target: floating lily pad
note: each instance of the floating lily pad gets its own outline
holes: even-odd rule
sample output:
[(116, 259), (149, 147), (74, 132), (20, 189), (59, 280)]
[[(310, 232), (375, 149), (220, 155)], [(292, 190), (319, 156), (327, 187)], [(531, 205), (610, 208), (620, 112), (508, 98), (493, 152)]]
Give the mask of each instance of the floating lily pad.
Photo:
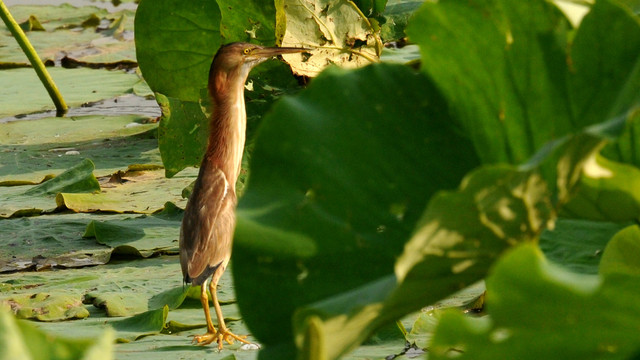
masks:
[[(76, 192), (91, 191), (100, 191), (99, 183), (93, 174), (94, 165), (89, 159), (85, 159), (60, 174), (60, 175), (35, 186), (15, 186), (8, 188), (0, 188), (0, 191), (6, 193), (7, 197), (0, 200), (0, 218), (8, 217), (25, 216), (29, 214), (36, 215), (47, 210), (52, 210), (50, 206), (50, 202), (53, 196), (60, 191)], [(34, 207), (34, 203), (43, 207)], [(19, 214), (26, 211), (27, 213)]]
[[(88, 116), (58, 117), (49, 117), (35, 120), (23, 121), (17, 121), (0, 124), (0, 142), (4, 145), (24, 146), (31, 145), (56, 145), (72, 143), (78, 143), (90, 140), (96, 141), (140, 134), (157, 127), (157, 123), (151, 122), (148, 117), (136, 115), (120, 115), (116, 116), (100, 115), (86, 115)], [(37, 133), (34, 129), (38, 129)]]
[(49, 216), (39, 217), (25, 217), (0, 220), (0, 231), (3, 235), (0, 239), (0, 272), (16, 271), (27, 269), (39, 269), (47, 267), (74, 267), (103, 264), (109, 260), (111, 249), (103, 245), (96, 243), (94, 239), (84, 239), (82, 235), (87, 225), (91, 220), (87, 214), (68, 214), (54, 217)]
[[(58, 174), (78, 163), (83, 158), (90, 158), (96, 166), (96, 176), (103, 176), (123, 169), (132, 164), (161, 164), (155, 133), (156, 124), (147, 122), (147, 118), (134, 115), (122, 116), (86, 116), (67, 118), (49, 118), (0, 124), (0, 185), (39, 183), (49, 175)], [(34, 129), (44, 129), (41, 133), (33, 133)]]
[(147, 310), (147, 299), (137, 294), (132, 293), (112, 292), (106, 292), (97, 294), (90, 293), (85, 296), (85, 300), (90, 300), (94, 306), (104, 310), (107, 316), (112, 317), (116, 317), (129, 316), (143, 312)]
[[(14, 217), (39, 214), (45, 212), (68, 209), (77, 212), (97, 212), (95, 211), (122, 213), (151, 213), (162, 210), (166, 201), (171, 201), (184, 208), (187, 200), (182, 197), (182, 190), (195, 179), (195, 170), (186, 171), (184, 175), (167, 180), (161, 167), (150, 167), (157, 170), (150, 170), (118, 172), (110, 176), (101, 178), (101, 192), (77, 193), (67, 192), (59, 193), (60, 189), (54, 190), (55, 201), (52, 196), (40, 196), (28, 193), (33, 189), (46, 189), (47, 182), (34, 186), (22, 186), (0, 187), (0, 192), (7, 196), (0, 199), (0, 217)], [(90, 170), (85, 176), (89, 179), (81, 178), (64, 191), (69, 191), (91, 179), (93, 175)], [(63, 184), (54, 180), (54, 184)], [(86, 187), (81, 188), (86, 191)]]
[(58, 207), (62, 207), (77, 212), (97, 212), (95, 211), (122, 213), (145, 213), (149, 214), (163, 209), (165, 202), (170, 201), (181, 207), (185, 208), (187, 200), (182, 197), (182, 190), (195, 179), (195, 171), (191, 169), (190, 174), (168, 179), (164, 177), (164, 170), (155, 170), (151, 171), (135, 172), (114, 182), (102, 184), (102, 193), (59, 193), (56, 197), (56, 203)]
[(39, 215), (46, 211), (53, 211), (56, 207), (53, 198), (49, 196), (30, 196), (24, 195), (25, 188), (22, 186), (14, 186), (10, 187), (0, 186), (0, 218), (18, 217)]
[[(21, 5), (13, 6), (9, 8), (14, 18), (19, 22), (25, 21), (33, 28), (34, 21), (38, 21), (43, 31), (31, 31), (26, 35), (42, 59), (52, 60), (67, 56), (78, 61), (93, 63), (116, 63), (129, 60), (135, 64), (135, 50), (133, 38), (133, 21), (135, 12), (131, 10), (122, 10), (115, 13), (110, 13), (106, 10), (91, 6), (77, 7), (67, 4), (56, 6), (45, 6)], [(0, 26), (0, 41), (6, 46), (0, 56), (0, 63), (18, 63), (26, 65), (30, 63), (2, 22)]]
[(23, 319), (35, 319), (41, 321), (56, 321), (74, 319), (82, 319), (89, 316), (89, 312), (84, 308), (81, 297), (77, 295), (60, 293), (37, 293), (15, 296), (2, 300), (9, 305), (17, 317)]
[[(72, 270), (65, 269), (43, 272), (28, 272), (5, 274), (0, 274), (0, 282), (3, 286), (0, 300), (18, 296), (31, 296), (38, 293), (63, 293), (71, 295), (86, 296), (85, 301), (90, 304), (94, 303), (94, 299), (101, 297), (108, 298), (115, 294), (119, 294), (124, 298), (135, 298), (138, 304), (146, 303), (145, 309), (140, 305), (141, 311), (131, 313), (163, 308), (166, 304), (172, 309), (180, 308), (184, 310), (197, 309), (198, 316), (202, 313), (199, 297), (199, 287), (193, 287), (183, 284), (178, 256), (160, 256), (155, 258), (121, 261), (113, 258), (109, 264)], [(235, 302), (234, 287), (230, 271), (226, 271), (221, 279), (218, 292), (219, 299), (224, 309)], [(106, 315), (107, 308), (93, 309), (91, 317)], [(238, 310), (232, 310), (228, 315), (231, 320), (238, 320)], [(173, 320), (189, 323), (176, 316)]]
[[(106, 99), (133, 92), (133, 87), (142, 80), (136, 75), (120, 71), (81, 68), (75, 69), (49, 68), (48, 70), (69, 107), (75, 107), (90, 102)], [(0, 88), (0, 96), (3, 100), (3, 105), (0, 111), (0, 118), (12, 115), (23, 114), (56, 109), (49, 96), (33, 69), (21, 68), (22, 69), (1, 70), (4, 86)]]
[(94, 238), (99, 243), (111, 247), (115, 253), (136, 256), (147, 257), (159, 253), (177, 253), (178, 249), (178, 241), (181, 216), (174, 220), (168, 220), (158, 216), (143, 216), (123, 220), (109, 221), (91, 221), (88, 225), (83, 237), (88, 238)]
[[(175, 215), (169, 215), (172, 204), (167, 204), (163, 212), (150, 216), (67, 214), (54, 217), (27, 217), (4, 220), (0, 222), (0, 231), (7, 236), (0, 238), (0, 272), (5, 272), (28, 269), (57, 268), (68, 268), (104, 264), (108, 262), (113, 254), (146, 257), (166, 253), (176, 253), (181, 214), (179, 209), (174, 210)], [(103, 231), (114, 227), (120, 223), (119, 230), (116, 234)]]
[(59, 192), (100, 192), (100, 186), (96, 178), (93, 173), (95, 166), (91, 160), (84, 158), (81, 162), (52, 179), (44, 182), (25, 191), (24, 195), (36, 195), (55, 194)]
[[(190, 335), (203, 333), (206, 325), (204, 315), (199, 299), (199, 289), (183, 285), (178, 256), (165, 256), (150, 259), (121, 262), (83, 269), (77, 269), (72, 272), (63, 270), (35, 273), (0, 274), (1, 293), (0, 301), (10, 297), (28, 297), (45, 292), (70, 294), (79, 299), (83, 295), (86, 303), (102, 304), (95, 299), (129, 299), (137, 304), (136, 309), (130, 308), (128, 314), (141, 310), (135, 316), (122, 319), (107, 317), (110, 305), (114, 311), (121, 305), (127, 306), (127, 302), (104, 303), (105, 307), (97, 308), (91, 305), (85, 305), (91, 316), (81, 321), (70, 320), (62, 322), (36, 323), (38, 327), (50, 334), (76, 338), (98, 337), (106, 329), (113, 326), (117, 331), (116, 338), (121, 342), (130, 342), (121, 351), (128, 356), (160, 347), (162, 354), (175, 354), (185, 351), (191, 355), (195, 349), (200, 354), (209, 350), (214, 351), (215, 347), (206, 348), (192, 347)], [(223, 304), (222, 309), (230, 328), (239, 334), (248, 334), (246, 327), (239, 321), (240, 315), (236, 305), (231, 302), (234, 298), (230, 271), (226, 271), (221, 280), (218, 292)], [(173, 335), (163, 335), (166, 329), (171, 329)], [(241, 344), (236, 344), (232, 349), (238, 349)], [(174, 309), (180, 307), (167, 313), (165, 309)], [(147, 308), (142, 305), (146, 299)]]
[(167, 306), (162, 307), (164, 308), (151, 310), (128, 318), (112, 322), (111, 324), (118, 333), (116, 341), (123, 342), (133, 341), (145, 336), (157, 334), (161, 332), (166, 321), (169, 310)]

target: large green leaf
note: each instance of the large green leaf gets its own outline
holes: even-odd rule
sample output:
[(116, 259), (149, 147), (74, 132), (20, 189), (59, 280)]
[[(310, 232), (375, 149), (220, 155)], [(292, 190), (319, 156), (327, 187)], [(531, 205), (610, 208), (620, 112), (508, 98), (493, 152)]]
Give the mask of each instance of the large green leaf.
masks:
[(365, 286), (311, 305), (298, 311), (294, 319), (296, 330), (296, 340), (299, 350), (308, 357), (312, 357), (314, 349), (322, 349), (328, 359), (337, 358), (351, 350), (377, 329), (394, 320), (427, 304), (431, 304), (481, 279), (487, 272), (489, 267), (502, 251), (512, 244), (530, 240), (551, 220), (552, 210), (550, 206), (548, 189), (537, 174), (517, 171), (508, 167), (485, 167), (473, 172), (463, 182), (459, 191), (439, 193), (432, 198), (426, 212), (396, 263), (395, 276), (388, 276)]
[(208, 72), (214, 53), (221, 44), (220, 29), (220, 10), (216, 1), (201, 0), (185, 2), (178, 2), (171, 0), (142, 0), (138, 7), (135, 20), (136, 53), (140, 68), (145, 79), (154, 91), (183, 100), (197, 102), (200, 97), (200, 89), (207, 87)]
[(640, 229), (636, 226), (629, 226), (617, 233), (607, 246), (604, 252), (600, 268), (600, 274), (605, 276), (619, 274), (640, 277), (640, 251), (638, 251), (640, 247)]
[(572, 200), (566, 205), (565, 212), (575, 217), (579, 217), (601, 221), (611, 221), (622, 222), (640, 219), (640, 169), (632, 165), (612, 161), (604, 157), (594, 155), (590, 160), (584, 170), (580, 183), (580, 190)]
[[(640, 266), (637, 258), (627, 257), (617, 258), (615, 268), (623, 267), (629, 270), (624, 272), (607, 270), (601, 275), (585, 275), (573, 273), (548, 262), (534, 244), (526, 244), (514, 250), (498, 262), (487, 280), (487, 310), (490, 315), (490, 321), (467, 318), (458, 313), (448, 313), (441, 318), (430, 348), (430, 359), (448, 359), (454, 352), (459, 359), (494, 359), (498, 358), (537, 359), (571, 358), (608, 359), (630, 359), (640, 348), (640, 334), (636, 331), (640, 316), (640, 307), (637, 301), (640, 291), (638, 273)], [(640, 241), (640, 233), (636, 227), (617, 234), (603, 256), (608, 257), (609, 249), (615, 248), (620, 241), (631, 241), (637, 245)]]
[(547, 229), (540, 235), (539, 246), (549, 260), (561, 265), (566, 268), (576, 272), (587, 274), (597, 274), (604, 249), (611, 237), (627, 225), (608, 222), (599, 222), (586, 220), (559, 218), (552, 229)]
[[(248, 309), (269, 302), (274, 310), (269, 312), (246, 312), (245, 319), (259, 339), (270, 346), (291, 338), (291, 316), (297, 307), (366, 283), (392, 272), (393, 264), (431, 195), (438, 189), (456, 187), (464, 173), (477, 164), (478, 160), (468, 141), (457, 133), (438, 95), (424, 78), (405, 67), (380, 64), (353, 73), (335, 68), (316, 79), (305, 92), (294, 98), (288, 98), (276, 105), (258, 134), (248, 187), (238, 209), (238, 225), (234, 250), (235, 261), (242, 263), (235, 271), (241, 309)], [(279, 285), (275, 287), (257, 286), (266, 281)], [(278, 324), (280, 332), (271, 331), (273, 324)], [(354, 104), (375, 104), (360, 107)]]
[(217, 0), (222, 16), (220, 27), (221, 36), (224, 38), (226, 43), (239, 41), (246, 42), (255, 42), (267, 46), (274, 46), (276, 37), (275, 30), (276, 12), (274, 4), (258, 0)]
[(568, 61), (570, 76), (568, 80), (571, 99), (572, 120), (578, 124), (589, 124), (600, 122), (604, 118), (627, 115), (631, 109), (638, 107), (640, 102), (640, 39), (640, 20), (625, 7), (619, 5), (614, 1), (600, 0), (595, 2), (590, 13), (585, 16), (578, 31), (568, 54)]
[[(555, 211), (552, 206), (552, 197), (544, 182), (536, 172), (516, 170), (507, 166), (493, 166), (476, 170), (464, 180), (459, 191), (440, 193), (433, 197), (426, 212), (396, 263), (395, 275), (382, 276), (360, 287), (331, 296), (312, 304), (299, 306), (294, 316), (295, 340), (301, 355), (306, 358), (321, 353), (326, 358), (337, 358), (352, 349), (374, 331), (409, 312), (448, 296), (453, 292), (482, 278), (498, 255), (510, 245), (533, 239), (553, 221)], [(605, 131), (587, 142), (584, 135), (576, 136), (564, 144), (561, 159), (575, 168), (572, 172), (579, 172), (584, 162), (570, 160), (587, 157), (601, 147)], [(266, 348), (267, 354), (276, 358), (287, 354), (286, 340), (282, 344)], [(342, 273), (350, 273), (348, 268)]]
[[(537, 159), (535, 168), (528, 166), (526, 171), (506, 166), (486, 166), (474, 171), (463, 180), (459, 191), (437, 193), (430, 201), (426, 211), (395, 265), (395, 276), (387, 276), (359, 288), (321, 301), (299, 309), (294, 317), (297, 345), (303, 356), (310, 357), (319, 349), (329, 358), (337, 358), (353, 348), (377, 329), (409, 312), (448, 296), (462, 287), (468, 286), (484, 277), (492, 263), (505, 248), (521, 242), (535, 240), (541, 231), (553, 224), (556, 212), (549, 189), (536, 170), (544, 163)], [(556, 150), (560, 155), (560, 163), (572, 169), (564, 169), (569, 173), (579, 173), (585, 162), (578, 159), (587, 158), (601, 147), (611, 133), (611, 128), (621, 128), (617, 119), (606, 126), (600, 126), (600, 131), (588, 128), (587, 133), (568, 138)], [(564, 186), (573, 187), (575, 182), (563, 180)], [(547, 153), (545, 157), (554, 158), (554, 153)]]
[[(207, 89), (209, 68), (214, 54), (222, 42), (221, 36), (230, 41), (253, 41), (265, 45), (274, 44), (275, 8), (252, 2), (226, 2), (220, 4), (220, 10), (214, 1), (176, 2), (166, 0), (159, 5), (155, 2), (143, 1), (138, 11), (136, 33), (138, 55), (141, 68), (146, 80), (154, 91), (163, 112), (159, 134), (159, 145), (167, 176), (171, 177), (186, 167), (199, 165), (207, 143), (210, 111), (211, 106)], [(261, 115), (281, 92), (290, 90), (292, 81), (298, 86), (287, 67), (265, 65), (254, 71), (247, 85), (247, 108), (249, 128), (255, 128), (255, 123), (251, 119)], [(180, 14), (171, 19), (170, 26), (157, 27), (158, 23), (165, 23), (165, 16), (167, 12)], [(254, 81), (261, 87), (253, 86)]]
[[(429, 126), (446, 118), (443, 110), (429, 114), (415, 108), (423, 102), (433, 109), (438, 107), (440, 96), (435, 90), (418, 90), (430, 83), (424, 78), (408, 79), (409, 69), (384, 65), (349, 73), (330, 71), (316, 79), (302, 95), (283, 101), (275, 107), (258, 134), (249, 185), (239, 205), (234, 256), (246, 266), (235, 270), (240, 307), (247, 310), (273, 300), (274, 312), (257, 314), (246, 312), (245, 319), (257, 337), (267, 344), (265, 354), (275, 357), (293, 353), (287, 329), (294, 312), (295, 340), (302, 357), (334, 358), (344, 354), (380, 326), (482, 278), (503, 249), (524, 240), (532, 240), (553, 221), (558, 207), (568, 200), (589, 159), (623, 129), (625, 117), (636, 102), (634, 90), (623, 79), (611, 85), (607, 111), (588, 119), (573, 119), (571, 97), (581, 80), (593, 76), (593, 68), (572, 74), (566, 64), (569, 25), (557, 9), (543, 1), (465, 3), (446, 1), (427, 4), (414, 18), (414, 34), (419, 37), (425, 70), (443, 93), (455, 117), (446, 128), (470, 134), (475, 149), (485, 162), (527, 163), (520, 168), (486, 167), (473, 174), (451, 198), (433, 197), (424, 223), (417, 223), (417, 207), (425, 207), (434, 190), (450, 188), (454, 178), (434, 184), (434, 176), (448, 175), (475, 160), (448, 152), (461, 150), (461, 142), (444, 141), (451, 134), (430, 132), (443, 144), (417, 138), (420, 126)], [(584, 21), (573, 45), (581, 64), (602, 54), (588, 51), (579, 36), (588, 36), (597, 22)], [(638, 31), (625, 12), (604, 1), (589, 16), (607, 18), (611, 10), (631, 32)], [(399, 179), (415, 180), (412, 202), (394, 200), (404, 192), (402, 182), (384, 186), (389, 172)], [(605, 60), (621, 66), (620, 77), (633, 78), (628, 62), (619, 55)], [(402, 228), (391, 227), (387, 217), (401, 215)], [(396, 263), (396, 246), (407, 241), (414, 234)], [(269, 281), (278, 285), (262, 289), (257, 284)], [(389, 102), (396, 105), (397, 113), (386, 112)], [(396, 127), (391, 129), (381, 126), (392, 119)], [(371, 93), (375, 80), (385, 85)], [(384, 264), (396, 264), (395, 275)], [(282, 331), (274, 334), (273, 323)], [(357, 77), (366, 73), (367, 82)], [(371, 231), (377, 228), (380, 240)]]
[(609, 1), (599, 0), (582, 22), (573, 40), (569, 42), (568, 31), (570, 27), (564, 17), (551, 3), (543, 1), (511, 2), (485, 0), (471, 4), (455, 1), (427, 2), (415, 15), (407, 30), (410, 38), (420, 45), (423, 63), (422, 70), (430, 76), (451, 103), (456, 116), (472, 139), (483, 161), (519, 164), (531, 156), (547, 141), (559, 138), (571, 131), (627, 113), (630, 107), (639, 100), (640, 82), (637, 75), (640, 61), (640, 27), (637, 20), (626, 11)]
[(636, 168), (640, 168), (640, 145), (637, 140), (640, 136), (640, 111), (636, 110), (635, 114), (631, 115), (631, 121), (629, 121), (623, 133), (617, 141), (608, 145), (602, 150), (601, 154), (605, 157), (611, 160), (635, 166)]
[(385, 11), (385, 7), (387, 3), (387, 0), (356, 0), (354, 2), (366, 17), (377, 17), (381, 15)]
[(156, 92), (156, 98), (162, 110), (162, 115), (159, 128), (159, 148), (165, 168), (166, 177), (172, 177), (186, 167), (200, 165), (208, 141), (209, 125), (209, 120), (202, 111), (199, 102), (182, 101)]

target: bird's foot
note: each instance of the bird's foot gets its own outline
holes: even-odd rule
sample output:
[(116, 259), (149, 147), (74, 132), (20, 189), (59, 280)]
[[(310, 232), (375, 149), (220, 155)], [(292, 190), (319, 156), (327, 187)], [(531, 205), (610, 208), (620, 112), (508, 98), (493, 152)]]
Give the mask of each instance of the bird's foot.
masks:
[(223, 342), (227, 342), (229, 344), (233, 344), (234, 340), (242, 342), (246, 344), (250, 344), (250, 341), (245, 340), (247, 336), (241, 336), (233, 334), (229, 329), (225, 328), (220, 328), (222, 329), (218, 329), (216, 336), (217, 337), (218, 347), (219, 350), (222, 350), (223, 346)]
[(208, 331), (206, 334), (193, 336), (193, 338), (192, 343), (196, 345), (200, 345), (202, 346), (207, 345), (211, 343), (215, 340), (217, 339), (217, 332), (213, 331), (214, 332)]

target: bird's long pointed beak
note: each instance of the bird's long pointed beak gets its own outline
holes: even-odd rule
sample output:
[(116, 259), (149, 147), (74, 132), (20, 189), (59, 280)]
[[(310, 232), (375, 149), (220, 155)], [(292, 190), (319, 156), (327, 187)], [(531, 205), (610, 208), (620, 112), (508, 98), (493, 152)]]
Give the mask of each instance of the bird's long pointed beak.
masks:
[(285, 47), (269, 47), (267, 48), (258, 48), (253, 51), (252, 55), (263, 57), (270, 57), (285, 54), (298, 53), (311, 50), (310, 48)]

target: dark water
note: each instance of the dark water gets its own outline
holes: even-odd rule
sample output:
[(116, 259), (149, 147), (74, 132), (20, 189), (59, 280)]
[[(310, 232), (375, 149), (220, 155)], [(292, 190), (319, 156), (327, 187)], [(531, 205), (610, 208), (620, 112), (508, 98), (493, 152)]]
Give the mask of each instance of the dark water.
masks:
[[(101, 101), (95, 103), (87, 104), (81, 107), (70, 108), (65, 115), (67, 117), (73, 116), (94, 115), (121, 115), (134, 114), (152, 117), (158, 117), (161, 113), (159, 107), (154, 99), (148, 99), (144, 97), (129, 94)], [(41, 112), (0, 118), (0, 124), (12, 121), (41, 119), (47, 117), (52, 117), (56, 116), (56, 110)]]

